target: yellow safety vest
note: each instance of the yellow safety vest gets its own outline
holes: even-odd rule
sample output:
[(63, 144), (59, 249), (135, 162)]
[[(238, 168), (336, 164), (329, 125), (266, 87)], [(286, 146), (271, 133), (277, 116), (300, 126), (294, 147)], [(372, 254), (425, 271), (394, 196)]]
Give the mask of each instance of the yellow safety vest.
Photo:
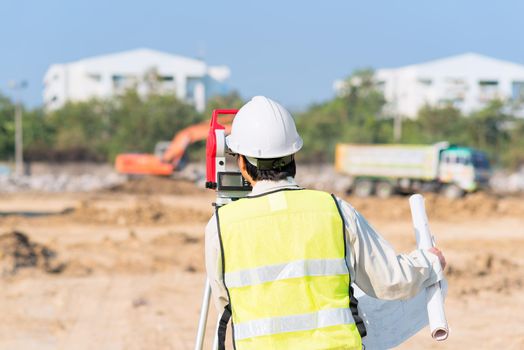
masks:
[[(335, 199), (325, 191), (301, 190), (282, 190), (260, 196), (244, 198), (222, 207), (217, 211), (217, 216), (222, 254), (222, 267), (224, 279), (230, 302), (225, 312), (232, 312), (234, 345), (237, 350), (302, 349), (362, 349), (361, 340), (352, 311), (356, 312), (356, 305), (350, 305), (352, 291), (346, 259), (344, 225)], [(222, 342), (225, 337), (225, 325), (222, 325)]]

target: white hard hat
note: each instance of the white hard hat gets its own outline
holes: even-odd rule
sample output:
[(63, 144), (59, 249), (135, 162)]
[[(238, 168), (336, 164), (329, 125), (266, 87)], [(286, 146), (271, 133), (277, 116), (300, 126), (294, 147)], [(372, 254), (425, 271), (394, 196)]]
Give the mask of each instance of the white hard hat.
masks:
[(233, 121), (231, 134), (226, 139), (227, 146), (234, 152), (249, 157), (265, 159), (272, 158), (278, 158), (290, 155), (295, 153), (301, 149), (303, 142), (297, 131), (293, 118), (287, 110), (280, 104), (264, 96), (255, 96), (238, 111)]

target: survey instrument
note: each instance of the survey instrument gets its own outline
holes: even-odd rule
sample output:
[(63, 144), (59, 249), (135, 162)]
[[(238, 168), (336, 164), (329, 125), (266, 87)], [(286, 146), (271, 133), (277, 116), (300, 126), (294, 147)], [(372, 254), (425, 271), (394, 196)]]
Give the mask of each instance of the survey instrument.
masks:
[[(252, 190), (251, 186), (236, 167), (236, 155), (231, 152), (228, 148), (225, 141), (227, 131), (225, 126), (220, 123), (220, 118), (224, 116), (234, 116), (239, 111), (234, 109), (219, 109), (213, 111), (206, 144), (206, 188), (216, 191), (216, 199), (213, 205), (217, 208), (230, 202), (246, 196)], [(194, 350), (202, 350), (205, 337), (205, 332), (207, 321), (211, 295), (210, 281), (206, 278), (195, 346)], [(214, 338), (212, 349), (215, 350), (218, 348), (218, 341), (216, 328)]]

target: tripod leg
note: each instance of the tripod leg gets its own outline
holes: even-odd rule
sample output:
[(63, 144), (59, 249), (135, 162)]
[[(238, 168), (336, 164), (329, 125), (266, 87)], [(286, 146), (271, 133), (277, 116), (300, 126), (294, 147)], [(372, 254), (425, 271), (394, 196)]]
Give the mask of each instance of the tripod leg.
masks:
[(214, 336), (214, 342), (213, 340), (212, 350), (218, 350), (218, 328), (220, 323), (221, 315), (218, 315), (217, 321), (216, 324), (216, 328)]
[(204, 293), (202, 302), (200, 315), (197, 334), (195, 344), (195, 350), (202, 350), (204, 342), (205, 336), (205, 329), (206, 327), (209, 308), (210, 301), (211, 291), (210, 285), (208, 280), (206, 277), (206, 281), (204, 289)]

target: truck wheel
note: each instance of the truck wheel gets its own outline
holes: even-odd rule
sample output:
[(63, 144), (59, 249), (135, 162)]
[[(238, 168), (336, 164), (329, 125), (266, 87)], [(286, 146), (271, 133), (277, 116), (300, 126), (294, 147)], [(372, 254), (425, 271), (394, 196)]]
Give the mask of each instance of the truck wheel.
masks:
[(455, 184), (448, 184), (443, 187), (441, 191), (443, 195), (447, 198), (452, 199), (457, 199), (463, 197), (465, 193), (465, 191)]
[(375, 191), (376, 195), (380, 198), (388, 198), (392, 196), (394, 192), (394, 187), (390, 182), (386, 181), (381, 181), (377, 183)]
[(369, 197), (373, 193), (374, 185), (372, 181), (370, 180), (357, 180), (355, 184), (354, 191), (355, 195), (359, 197)]

